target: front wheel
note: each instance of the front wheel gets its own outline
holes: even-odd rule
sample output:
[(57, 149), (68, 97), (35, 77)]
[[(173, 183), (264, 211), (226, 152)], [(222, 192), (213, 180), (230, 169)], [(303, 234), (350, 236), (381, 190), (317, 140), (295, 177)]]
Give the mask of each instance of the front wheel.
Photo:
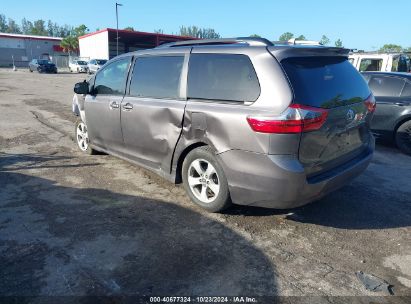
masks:
[(76, 141), (78, 146), (81, 151), (91, 155), (95, 154), (96, 152), (95, 150), (90, 147), (88, 133), (86, 124), (80, 119), (79, 118), (76, 122), (75, 127), (75, 133)]
[(411, 120), (409, 120), (400, 125), (396, 132), (395, 139), (397, 145), (400, 150), (406, 154), (411, 155)]
[(193, 149), (186, 157), (183, 163), (182, 170), (182, 174), (184, 186), (187, 193), (193, 202), (205, 209), (211, 212), (219, 212), (227, 208), (231, 205), (231, 201), (229, 192), (228, 183), (223, 170), (211, 148), (206, 146)]

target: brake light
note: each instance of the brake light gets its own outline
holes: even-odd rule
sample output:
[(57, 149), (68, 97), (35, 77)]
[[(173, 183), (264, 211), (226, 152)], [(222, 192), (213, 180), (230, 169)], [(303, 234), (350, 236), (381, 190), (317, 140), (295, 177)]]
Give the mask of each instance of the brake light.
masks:
[(370, 111), (371, 113), (375, 111), (376, 107), (376, 102), (375, 98), (373, 94), (369, 94), (371, 95), (364, 101), (364, 103), (369, 113)]
[(291, 104), (284, 112), (278, 116), (266, 117), (268, 116), (251, 116), (247, 117), (247, 120), (252, 129), (256, 132), (265, 133), (298, 133), (311, 131), (320, 129), (327, 119), (328, 113), (327, 109), (316, 108), (298, 104)]

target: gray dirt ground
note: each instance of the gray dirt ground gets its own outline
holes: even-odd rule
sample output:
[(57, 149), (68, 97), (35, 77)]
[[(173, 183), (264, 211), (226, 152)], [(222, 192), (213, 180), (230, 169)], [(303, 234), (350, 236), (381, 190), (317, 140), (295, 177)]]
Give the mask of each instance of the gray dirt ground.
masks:
[(315, 203), (299, 209), (283, 211), (241, 207), (235, 207), (223, 214), (209, 214), (191, 204), (180, 186), (173, 185), (138, 167), (108, 155), (87, 156), (79, 152), (73, 140), (75, 117), (70, 114), (73, 84), (84, 79), (85, 75), (63, 73), (55, 75), (49, 75), (2, 69), (0, 76), (0, 295), (290, 295), (342, 296), (379, 295), (365, 290), (354, 274), (360, 270), (382, 278), (392, 284), (395, 295), (411, 295), (411, 158), (400, 153), (394, 148), (379, 145), (372, 163), (366, 172), (344, 188)]

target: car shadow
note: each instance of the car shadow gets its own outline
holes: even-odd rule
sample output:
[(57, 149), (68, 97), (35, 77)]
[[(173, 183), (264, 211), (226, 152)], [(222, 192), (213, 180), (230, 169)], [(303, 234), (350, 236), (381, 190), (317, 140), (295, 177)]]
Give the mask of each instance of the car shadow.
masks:
[(68, 161), (74, 157), (39, 154), (12, 154), (0, 152), (0, 172), (5, 171), (15, 171), (27, 169), (37, 169), (58, 168), (86, 167), (97, 166), (101, 164), (97, 162), (90, 163), (72, 164), (60, 164), (56, 165), (47, 163), (55, 161), (61, 161), (63, 162)]
[[(45, 159), (41, 157), (10, 155), (6, 163), (4, 153), (0, 163), (0, 260), (0, 296), (40, 296), (44, 295), (85, 296), (182, 295), (275, 295), (277, 291), (275, 269), (270, 260), (246, 238), (212, 218), (168, 201), (155, 200), (149, 197), (123, 194), (107, 189), (74, 187), (61, 184), (55, 180), (26, 174), (25, 169), (40, 168)], [(20, 168), (21, 172), (7, 170), (11, 164)], [(37, 164), (28, 167), (24, 164), (28, 159)], [(47, 156), (46, 160), (61, 159), (57, 156)]]

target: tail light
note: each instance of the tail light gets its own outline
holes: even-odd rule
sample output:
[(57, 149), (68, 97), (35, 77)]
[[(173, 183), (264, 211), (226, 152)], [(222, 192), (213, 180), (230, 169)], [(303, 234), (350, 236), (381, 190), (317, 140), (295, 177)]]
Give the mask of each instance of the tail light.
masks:
[(265, 133), (298, 133), (316, 130), (320, 129), (326, 120), (329, 112), (326, 109), (316, 108), (298, 104), (291, 104), (284, 112), (278, 116), (251, 116), (247, 117), (247, 120), (252, 129), (256, 132)]
[(369, 112), (373, 113), (375, 111), (376, 107), (376, 102), (375, 98), (373, 94), (369, 94), (371, 95), (364, 101), (364, 103), (368, 111)]

